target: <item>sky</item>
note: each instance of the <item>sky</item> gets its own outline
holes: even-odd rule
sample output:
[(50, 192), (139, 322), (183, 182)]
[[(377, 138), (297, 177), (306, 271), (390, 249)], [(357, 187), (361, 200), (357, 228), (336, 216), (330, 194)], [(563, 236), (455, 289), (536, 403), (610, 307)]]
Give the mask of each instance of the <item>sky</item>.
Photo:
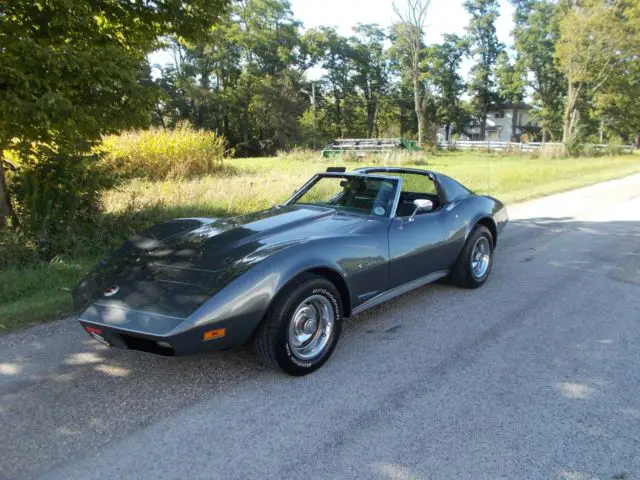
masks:
[[(352, 27), (359, 23), (377, 23), (384, 27), (388, 27), (398, 19), (392, 9), (392, 0), (290, 0), (294, 16), (303, 22), (306, 29), (323, 25), (336, 27), (341, 34), (346, 35), (352, 34)], [(433, 0), (428, 11), (426, 33), (426, 39), (428, 43), (439, 42), (443, 33), (463, 34), (470, 18), (462, 6), (463, 0)], [(510, 33), (513, 26), (513, 8), (507, 0), (500, 0), (501, 15), (497, 23), (497, 31), (499, 39), (506, 44), (511, 44)], [(403, 5), (403, 0), (397, 0), (399, 6)]]
[[(397, 21), (397, 17), (392, 8), (392, 0), (290, 0), (294, 17), (303, 22), (305, 28), (311, 28), (321, 26), (333, 26), (343, 35), (348, 36), (353, 34), (352, 28), (359, 23), (376, 23), (386, 28)], [(427, 16), (427, 24), (425, 30), (425, 39), (428, 44), (441, 42), (442, 34), (449, 33), (464, 34), (469, 21), (469, 16), (463, 6), (463, 0), (432, 0)], [(499, 40), (510, 47), (513, 43), (510, 33), (513, 28), (513, 8), (507, 0), (500, 0), (500, 16), (497, 21), (496, 28)], [(312, 69), (307, 72), (308, 80), (316, 80), (322, 75), (323, 71), (319, 69)], [(466, 76), (471, 66), (471, 60), (466, 59), (461, 66), (461, 75)], [(397, 0), (399, 6), (403, 6), (403, 0)]]

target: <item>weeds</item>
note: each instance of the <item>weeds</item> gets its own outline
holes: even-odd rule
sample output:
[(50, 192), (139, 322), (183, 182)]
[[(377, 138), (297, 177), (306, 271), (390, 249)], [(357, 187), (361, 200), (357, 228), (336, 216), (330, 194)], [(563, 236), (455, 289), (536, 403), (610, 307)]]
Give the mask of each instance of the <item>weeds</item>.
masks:
[(105, 137), (100, 149), (104, 154), (104, 161), (110, 171), (116, 172), (120, 178), (144, 178), (158, 180), (172, 179), (178, 180), (224, 172), (224, 159), (227, 154), (225, 138), (217, 135), (213, 132), (198, 131), (185, 124), (173, 130), (154, 129), (124, 133)]

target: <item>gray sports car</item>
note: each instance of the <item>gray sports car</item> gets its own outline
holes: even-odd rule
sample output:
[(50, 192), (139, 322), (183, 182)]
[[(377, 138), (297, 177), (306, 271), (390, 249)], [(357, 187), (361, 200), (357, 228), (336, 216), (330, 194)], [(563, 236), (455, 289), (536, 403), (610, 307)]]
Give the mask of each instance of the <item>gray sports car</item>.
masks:
[(283, 205), (244, 216), (224, 219), (198, 218), (178, 219), (154, 226), (122, 245), (81, 281), (73, 291), (74, 309), (84, 329), (95, 339), (110, 346), (172, 356), (226, 349), (251, 342), (263, 362), (297, 377), (313, 372), (328, 360), (338, 341), (344, 319), (406, 292), (445, 277), (465, 288), (481, 287), (491, 272), (494, 250), (508, 217), (504, 205), (492, 197), (477, 195), (446, 175), (417, 169), (376, 167), (359, 169), (349, 173), (339, 167), (314, 176)]

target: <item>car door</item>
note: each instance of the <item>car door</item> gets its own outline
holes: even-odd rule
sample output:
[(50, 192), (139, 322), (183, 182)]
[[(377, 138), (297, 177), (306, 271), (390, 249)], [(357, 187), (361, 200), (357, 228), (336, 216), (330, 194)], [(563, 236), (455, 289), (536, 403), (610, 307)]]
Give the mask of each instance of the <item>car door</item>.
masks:
[(440, 270), (444, 270), (448, 268), (449, 251), (446, 213), (441, 209), (437, 211), (418, 215), (410, 222), (408, 217), (396, 218), (392, 223), (389, 230), (390, 267), (390, 282), (392, 288), (400, 286)]
[(390, 278), (391, 288), (395, 288), (433, 273), (448, 270), (455, 261), (464, 240), (464, 222), (457, 210), (457, 202), (445, 203), (444, 199), (440, 196), (433, 211), (416, 215), (412, 220), (410, 214), (411, 210), (399, 211), (400, 215), (394, 219), (389, 228), (390, 272)]

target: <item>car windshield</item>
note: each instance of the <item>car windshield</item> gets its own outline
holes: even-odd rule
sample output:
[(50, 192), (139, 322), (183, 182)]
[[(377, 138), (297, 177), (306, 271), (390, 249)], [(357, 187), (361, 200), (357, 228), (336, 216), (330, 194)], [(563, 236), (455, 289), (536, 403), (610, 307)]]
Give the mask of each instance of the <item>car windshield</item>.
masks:
[(307, 187), (306, 191), (295, 200), (293, 204), (301, 204), (327, 206), (360, 213), (382, 217), (390, 216), (397, 190), (397, 180), (393, 179), (378, 178), (363, 176), (320, 176), (311, 186)]

